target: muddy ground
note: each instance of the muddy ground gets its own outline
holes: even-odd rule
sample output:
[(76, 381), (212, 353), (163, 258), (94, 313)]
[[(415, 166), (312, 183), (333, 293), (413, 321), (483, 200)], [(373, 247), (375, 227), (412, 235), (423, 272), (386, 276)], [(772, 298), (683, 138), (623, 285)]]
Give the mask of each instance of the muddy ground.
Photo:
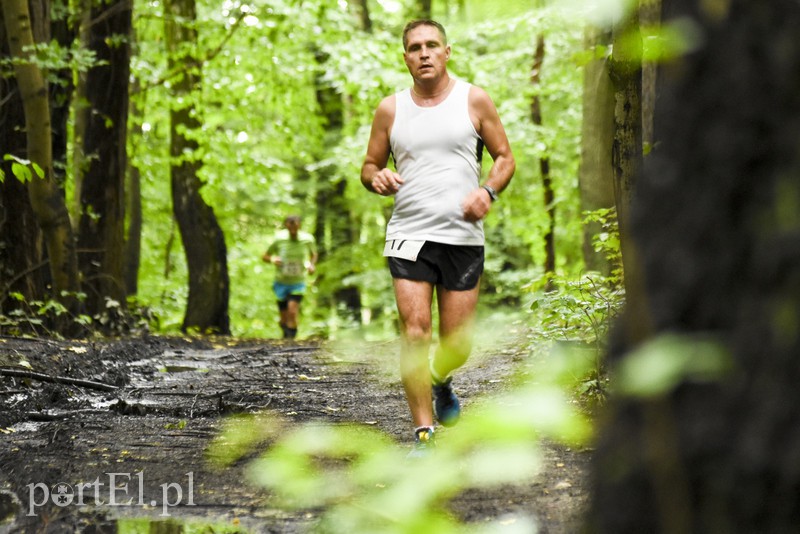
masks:
[[(110, 341), (77, 342), (40, 339), (0, 338), (0, 532), (117, 532), (117, 520), (134, 517), (154, 520), (148, 532), (182, 532), (180, 525), (166, 524), (163, 513), (185, 520), (201, 520), (244, 532), (313, 532), (318, 512), (277, 509), (268, 492), (247, 482), (247, 461), (222, 470), (211, 465), (206, 457), (209, 445), (231, 413), (272, 410), (294, 421), (357, 422), (375, 426), (404, 446), (409, 441), (410, 425), (402, 390), (390, 363), (396, 356), (396, 347), (391, 342), (347, 347), (318, 342), (242, 341), (170, 338), (148, 336)], [(481, 524), (499, 519), (498, 524), (513, 523), (513, 513), (534, 517), (541, 534), (576, 533), (588, 494), (586, 475), (590, 452), (544, 443), (544, 470), (528, 483), (487, 490), (471, 489), (455, 497), (448, 505), (450, 512), (465, 522)], [(480, 397), (507, 388), (510, 375), (527, 356), (510, 346), (478, 351), (457, 378), (456, 388), (468, 413), (469, 405)], [(109, 473), (115, 473), (118, 490), (113, 497), (118, 506), (109, 506)], [(78, 483), (95, 483), (82, 488), (84, 506), (78, 506)], [(86, 382), (50, 382), (46, 377), (60, 377)], [(177, 491), (183, 492), (179, 505), (166, 509), (164, 501), (179, 502)], [(106, 505), (96, 507), (94, 491)], [(72, 498), (70, 505), (56, 504)]]

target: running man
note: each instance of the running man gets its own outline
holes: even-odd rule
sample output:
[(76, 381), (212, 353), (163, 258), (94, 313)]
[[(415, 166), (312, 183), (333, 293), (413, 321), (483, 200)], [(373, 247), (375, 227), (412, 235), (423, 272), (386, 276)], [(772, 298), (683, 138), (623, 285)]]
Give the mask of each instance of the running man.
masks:
[[(384, 196), (395, 196), (393, 213), (388, 224), (385, 251), (393, 281), (401, 328), (400, 372), (414, 426), (415, 449), (411, 454), (423, 454), (433, 443), (434, 427), (433, 406), (439, 423), (448, 426), (456, 423), (460, 414), (459, 400), (453, 392), (451, 373), (465, 363), (472, 349), (472, 330), (484, 260), (483, 220), (514, 174), (515, 162), (508, 140), (493, 101), (483, 89), (451, 77), (446, 69), (451, 53), (443, 26), (433, 20), (419, 20), (408, 23), (403, 32), (404, 60), (413, 80), (413, 86), (383, 99), (376, 110), (360, 180), (369, 191)], [(440, 320), (438, 348), (429, 362), (429, 350), (432, 338), (432, 301), (436, 293)], [(481, 185), (481, 158), (484, 146), (493, 160), (486, 181)], [(397, 172), (386, 166), (391, 154)]]
[(276, 273), (273, 289), (276, 295), (280, 316), (280, 326), (285, 339), (294, 339), (297, 335), (300, 306), (306, 290), (306, 274), (314, 274), (318, 257), (317, 249), (313, 236), (300, 230), (301, 224), (301, 217), (296, 215), (290, 215), (284, 221), (285, 230), (278, 233), (261, 259), (265, 262), (276, 265)]

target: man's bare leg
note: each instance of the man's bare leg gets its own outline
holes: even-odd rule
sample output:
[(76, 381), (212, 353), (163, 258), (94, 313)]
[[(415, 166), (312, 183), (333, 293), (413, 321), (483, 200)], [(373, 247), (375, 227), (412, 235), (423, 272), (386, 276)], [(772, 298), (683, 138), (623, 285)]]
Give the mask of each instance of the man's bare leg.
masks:
[(437, 285), (437, 294), (439, 310), (439, 344), (431, 368), (438, 378), (443, 380), (453, 371), (466, 363), (472, 348), (472, 344), (475, 313), (478, 302), (479, 290), (479, 284), (471, 290), (459, 291), (448, 290)]
[(287, 310), (286, 311), (285, 324), (288, 328), (297, 329), (298, 327), (298, 319), (300, 306), (300, 302), (290, 299), (288, 302)]
[(433, 285), (427, 282), (402, 279), (394, 279), (394, 287), (401, 328), (400, 374), (415, 427), (433, 426), (430, 371), (428, 358), (432, 332), (432, 322), (431, 309), (433, 293)]

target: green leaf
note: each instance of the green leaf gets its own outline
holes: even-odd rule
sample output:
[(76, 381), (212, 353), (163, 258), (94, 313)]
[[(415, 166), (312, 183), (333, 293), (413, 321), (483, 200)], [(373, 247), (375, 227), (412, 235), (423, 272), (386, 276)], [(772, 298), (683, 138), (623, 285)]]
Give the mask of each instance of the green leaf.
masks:
[(37, 175), (38, 177), (43, 179), (45, 176), (44, 170), (38, 164), (34, 163), (31, 164), (31, 165), (34, 171)]
[(32, 174), (30, 169), (25, 165), (15, 162), (12, 165), (12, 172), (14, 175), (20, 182), (25, 183), (29, 182), (32, 178)]
[(617, 379), (617, 386), (620, 392), (627, 395), (642, 397), (652, 397), (666, 394), (682, 382), (689, 381), (714, 381), (719, 380), (732, 369), (731, 355), (720, 342), (714, 339), (688, 335), (666, 334), (648, 342), (624, 358), (619, 368)]

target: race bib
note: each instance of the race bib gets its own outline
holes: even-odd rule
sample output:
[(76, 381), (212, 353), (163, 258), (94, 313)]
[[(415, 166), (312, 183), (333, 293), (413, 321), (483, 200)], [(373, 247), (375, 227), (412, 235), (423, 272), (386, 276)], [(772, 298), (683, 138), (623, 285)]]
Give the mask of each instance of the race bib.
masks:
[(289, 261), (282, 264), (281, 269), (282, 274), (286, 276), (295, 277), (302, 276), (304, 273), (304, 267), (303, 262)]
[(416, 261), (420, 250), (425, 243), (425, 241), (408, 240), (400, 239), (388, 239), (386, 242), (383, 254), (386, 257), (396, 257), (412, 261)]

